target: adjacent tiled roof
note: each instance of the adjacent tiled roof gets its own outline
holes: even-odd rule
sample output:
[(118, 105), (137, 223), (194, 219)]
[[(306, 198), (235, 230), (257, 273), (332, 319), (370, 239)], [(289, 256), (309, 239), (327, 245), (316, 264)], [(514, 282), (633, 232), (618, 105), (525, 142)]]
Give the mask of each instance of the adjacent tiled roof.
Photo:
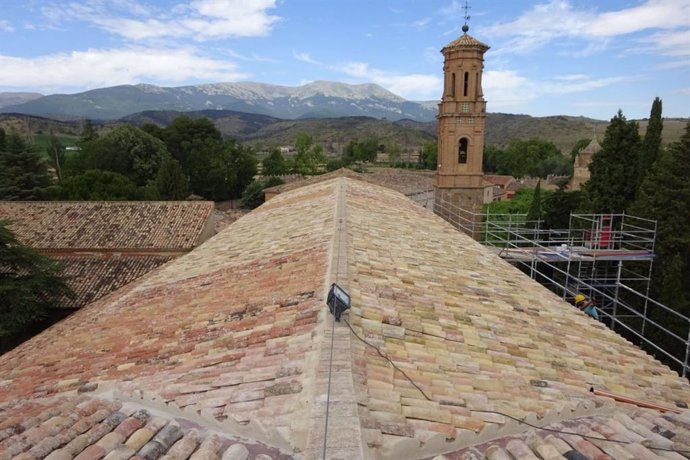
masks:
[(79, 308), (123, 286), (148, 272), (173, 259), (173, 257), (159, 256), (131, 256), (103, 257), (99, 255), (83, 255), (81, 256), (56, 256), (55, 258), (63, 267), (63, 275), (74, 293), (74, 297), (63, 303), (60, 307), (67, 308)]
[[(690, 413), (672, 416), (626, 406), (588, 392), (593, 387), (673, 407), (677, 401), (690, 402), (689, 384), (657, 361), (556, 296), (425, 209), (393, 190), (341, 176), (276, 196), (199, 247), (87, 307), (0, 358), (0, 420), (14, 420), (0, 427), (0, 459), (20, 453), (26, 459), (52, 452), (51, 460), (78, 453), (119, 458), (132, 454), (127, 435), (106, 435), (142, 408), (162, 419), (161, 423), (195, 428), (200, 433), (216, 432), (223, 442), (274, 449), (265, 455), (322, 458), (324, 445), (327, 458), (431, 458), (444, 453), (449, 458), (514, 458), (577, 458), (575, 451), (590, 458), (644, 458), (651, 446), (690, 450)], [(352, 297), (352, 308), (335, 324), (324, 303), (329, 285), (336, 280)], [(89, 429), (84, 405), (106, 406), (102, 415), (122, 412), (103, 428)], [(64, 415), (37, 415), (59, 398), (68, 398)], [(147, 435), (164, 447), (131, 449), (141, 458), (155, 458), (168, 447)], [(63, 430), (93, 433), (72, 444), (69, 437), (53, 434)], [(616, 445), (583, 437), (596, 435), (632, 444)], [(579, 436), (543, 431), (548, 428), (577, 431)], [(540, 429), (515, 422), (511, 418), (523, 419)], [(35, 451), (39, 438), (47, 440)]]
[(127, 248), (146, 249), (190, 249), (196, 245), (213, 209), (213, 202), (8, 202), (0, 202), (0, 219), (11, 220), (10, 228), (21, 242), (37, 249), (87, 248), (94, 249), (123, 249)]
[(508, 175), (484, 175), (482, 179), (492, 184), (497, 185), (504, 187), (510, 183), (515, 181), (515, 177)]
[(212, 202), (197, 201), (191, 202), (14, 202), (0, 201), (0, 219), (10, 221), (9, 227), (21, 242), (58, 260), (64, 267), (64, 274), (75, 295), (72, 299), (62, 303), (61, 307), (71, 309), (79, 308), (130, 282), (171, 259), (175, 256), (190, 250), (215, 231), (210, 224), (215, 220)]

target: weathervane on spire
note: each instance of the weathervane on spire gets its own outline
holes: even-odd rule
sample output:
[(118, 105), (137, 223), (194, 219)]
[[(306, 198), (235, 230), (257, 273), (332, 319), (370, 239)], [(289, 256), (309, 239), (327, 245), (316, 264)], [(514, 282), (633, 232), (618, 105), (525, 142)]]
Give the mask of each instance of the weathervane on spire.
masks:
[(469, 11), (471, 8), (468, 3), (468, 0), (465, 0), (465, 4), (463, 8), (465, 12), (464, 18), (465, 22), (462, 28), (462, 30), (466, 35), (469, 30), (469, 27), (468, 22), (470, 18)]

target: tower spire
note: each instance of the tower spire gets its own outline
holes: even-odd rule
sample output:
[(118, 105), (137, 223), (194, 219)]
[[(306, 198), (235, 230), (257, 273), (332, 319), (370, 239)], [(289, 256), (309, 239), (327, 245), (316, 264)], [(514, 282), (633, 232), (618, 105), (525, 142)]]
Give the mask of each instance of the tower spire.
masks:
[(462, 25), (462, 30), (466, 35), (469, 30), (469, 27), (468, 22), (470, 19), (469, 11), (471, 8), (468, 3), (468, 0), (465, 0), (465, 4), (463, 8), (465, 12), (464, 16), (464, 20), (465, 20), (463, 27)]

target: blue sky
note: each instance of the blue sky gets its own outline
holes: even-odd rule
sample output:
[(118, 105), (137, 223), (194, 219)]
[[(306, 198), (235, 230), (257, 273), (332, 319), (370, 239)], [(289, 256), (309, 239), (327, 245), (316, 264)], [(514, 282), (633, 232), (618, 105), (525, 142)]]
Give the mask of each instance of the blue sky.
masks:
[[(164, 86), (237, 81), (252, 81), (295, 86), (319, 79), (352, 83), (376, 83), (409, 100), (436, 100), (441, 96), (442, 63), (441, 48), (461, 34), (464, 1), (451, 0), (0, 0), (0, 91), (32, 91), (44, 93), (70, 93), (119, 84), (149, 83)], [(470, 1), (470, 35), (492, 46), (486, 55), (484, 85), (489, 112), (525, 113), (535, 116), (566, 114), (610, 119), (620, 107), (628, 118), (647, 118), (654, 96), (663, 98), (665, 117), (690, 117), (690, 0), (508, 0), (474, 1)]]

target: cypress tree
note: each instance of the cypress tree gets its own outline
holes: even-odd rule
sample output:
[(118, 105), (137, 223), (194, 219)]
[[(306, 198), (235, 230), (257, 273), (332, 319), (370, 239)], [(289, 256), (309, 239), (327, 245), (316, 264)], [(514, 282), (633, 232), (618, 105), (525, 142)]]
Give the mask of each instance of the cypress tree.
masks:
[(650, 168), (657, 160), (661, 146), (663, 125), (662, 114), (662, 100), (656, 97), (652, 105), (647, 130), (645, 134), (639, 154), (638, 165), (639, 178), (638, 181), (638, 188), (641, 184)]
[(608, 125), (602, 144), (602, 149), (593, 156), (589, 167), (591, 175), (589, 180), (584, 187), (590, 201), (590, 211), (597, 213), (624, 212), (635, 197), (638, 178), (638, 157), (640, 145), (640, 140), (637, 121), (627, 121), (620, 109)]
[(162, 199), (167, 200), (181, 200), (185, 198), (189, 195), (189, 179), (184, 175), (180, 163), (168, 155), (162, 162), (156, 178), (156, 186)]
[(653, 293), (662, 298), (664, 303), (677, 308), (688, 308), (685, 300), (690, 299), (690, 184), (690, 121), (680, 141), (670, 145), (666, 150), (662, 150), (655, 164), (647, 175), (639, 191), (637, 200), (631, 208), (631, 213), (647, 218), (657, 220), (657, 232), (655, 249), (656, 257), (652, 282)]

